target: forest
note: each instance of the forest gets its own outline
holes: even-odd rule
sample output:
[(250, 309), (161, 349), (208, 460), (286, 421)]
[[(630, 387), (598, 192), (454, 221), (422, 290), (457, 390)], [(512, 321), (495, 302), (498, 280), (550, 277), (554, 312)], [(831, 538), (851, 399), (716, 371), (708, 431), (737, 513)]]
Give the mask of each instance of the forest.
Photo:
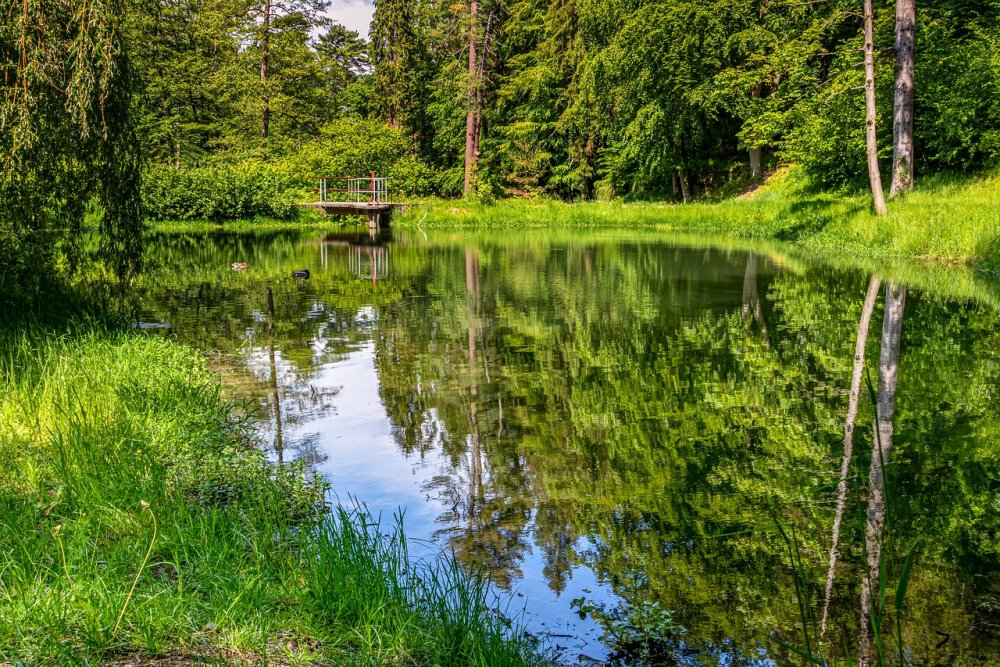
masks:
[[(129, 33), (142, 86), (139, 134), (150, 162), (179, 168), (247, 160), (267, 161), (330, 145), (330, 139), (361, 132), (365, 141), (390, 142), (422, 177), (406, 186), (451, 197), (472, 190), (511, 196), (545, 193), (567, 199), (622, 196), (691, 199), (707, 192), (736, 193), (779, 162), (801, 163), (818, 184), (832, 188), (866, 183), (863, 21), (861, 2), (742, 0), (476, 0), (469, 2), (378, 0), (369, 36), (359, 35), (325, 19), (321, 0), (200, 0), (138, 4), (130, 16)], [(991, 1), (935, 0), (916, 6), (913, 160), (919, 173), (978, 170), (994, 164), (1000, 153), (1000, 38), (996, 29), (1000, 4)], [(879, 157), (891, 158), (897, 3), (877, 1), (873, 9), (873, 47)]]

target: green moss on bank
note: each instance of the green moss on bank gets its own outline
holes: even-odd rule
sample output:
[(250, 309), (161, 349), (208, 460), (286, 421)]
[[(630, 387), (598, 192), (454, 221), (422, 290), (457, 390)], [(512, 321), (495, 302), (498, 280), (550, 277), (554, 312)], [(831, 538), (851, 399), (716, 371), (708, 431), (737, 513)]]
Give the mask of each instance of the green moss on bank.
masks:
[(867, 194), (838, 194), (815, 191), (797, 171), (782, 172), (753, 194), (719, 203), (671, 204), (649, 203), (562, 203), (549, 200), (504, 200), (491, 205), (446, 201), (426, 201), (412, 207), (393, 221), (396, 228), (452, 228), (517, 229), (537, 227), (654, 229), (681, 233), (722, 235), (745, 239), (772, 239), (871, 257), (902, 257), (972, 266), (981, 272), (1000, 273), (1000, 175), (972, 179), (938, 176), (923, 180), (913, 191), (890, 203), (888, 216), (880, 219), (873, 215)]
[(415, 566), (409, 562), (399, 526), (379, 527), (361, 513), (323, 512), (323, 485), (300, 468), (275, 466), (254, 446), (252, 425), (222, 399), (217, 381), (197, 352), (162, 338), (110, 329), (82, 319), (69, 327), (34, 326), (0, 330), (0, 495), (0, 663), (73, 664), (167, 656), (186, 663), (202, 659), (255, 664), (374, 664), (499, 665), (531, 663), (537, 657), (487, 608), (484, 584), (460, 572), (450, 561)]

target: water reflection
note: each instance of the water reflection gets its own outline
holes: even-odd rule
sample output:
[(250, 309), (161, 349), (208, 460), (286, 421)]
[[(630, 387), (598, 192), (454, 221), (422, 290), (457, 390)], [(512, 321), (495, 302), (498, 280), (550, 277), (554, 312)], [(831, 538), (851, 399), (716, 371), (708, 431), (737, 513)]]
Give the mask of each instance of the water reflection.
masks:
[[(970, 300), (950, 300), (888, 280), (881, 314), (876, 299), (881, 285), (864, 274), (812, 263), (774, 250), (725, 251), (603, 234), (562, 238), (446, 235), (385, 241), (364, 236), (162, 237), (154, 241), (143, 319), (173, 324), (167, 334), (220, 353), (232, 384), (259, 403), (277, 459), (306, 458), (329, 476), (342, 499), (354, 492), (385, 513), (405, 505), (409, 534), (451, 549), (467, 567), (488, 571), (498, 587), (523, 593), (530, 627), (564, 647), (563, 658), (615, 656), (595, 641), (600, 633), (624, 635), (639, 614), (669, 613), (671, 624), (660, 659), (695, 664), (797, 662), (796, 650), (834, 658), (860, 655), (870, 631), (863, 604), (879, 610), (884, 582), (886, 651), (895, 651), (894, 594), (910, 544), (923, 538), (903, 607), (900, 637), (912, 664), (1000, 660), (995, 639), (1000, 480), (995, 434), (1000, 433), (1000, 320), (994, 307)], [(306, 268), (313, 279), (293, 282), (290, 270)], [(868, 336), (870, 321), (882, 318), (882, 336)], [(233, 273), (232, 262), (246, 262), (248, 271)], [(592, 610), (584, 622), (575, 615), (583, 606)]]

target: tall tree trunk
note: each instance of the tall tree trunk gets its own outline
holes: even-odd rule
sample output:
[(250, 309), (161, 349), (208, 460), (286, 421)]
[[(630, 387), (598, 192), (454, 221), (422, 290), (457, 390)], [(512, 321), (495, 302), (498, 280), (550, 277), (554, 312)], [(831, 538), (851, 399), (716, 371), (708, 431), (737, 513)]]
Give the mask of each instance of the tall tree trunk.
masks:
[(915, 55), (915, 25), (916, 19), (915, 0), (896, 0), (896, 58), (893, 127), (893, 164), (890, 197), (894, 197), (912, 186), (913, 182), (913, 106)]
[(685, 203), (689, 202), (691, 198), (690, 182), (685, 169), (678, 169), (677, 174), (680, 185), (682, 197), (682, 201)]
[(876, 412), (875, 436), (870, 465), (865, 545), (867, 553), (867, 570), (862, 582), (860, 631), (861, 637), (861, 666), (867, 667), (875, 663), (871, 639), (873, 614), (882, 612), (877, 607), (882, 600), (873, 600), (874, 593), (880, 590), (880, 573), (881, 551), (886, 512), (885, 499), (884, 474), (892, 446), (893, 432), (893, 421), (898, 374), (900, 341), (905, 300), (905, 288), (890, 281), (886, 284)]
[[(761, 178), (763, 170), (763, 148), (757, 147), (749, 149), (750, 172), (751, 180), (755, 181)], [(761, 98), (762, 88), (762, 84), (757, 83), (752, 89), (751, 96), (754, 100)]]
[(269, 138), (269, 128), (270, 112), (268, 88), (269, 50), (271, 13), (271, 0), (265, 0), (263, 15), (263, 20), (261, 40), (262, 51), (261, 51), (260, 74), (260, 78), (262, 86), (262, 101), (263, 105), (262, 114), (262, 124), (261, 137), (265, 139)]
[(487, 79), (486, 70), (490, 48), (491, 30), (495, 16), (495, 12), (489, 12), (482, 40), (482, 53), (478, 53), (478, 68), (475, 80), (476, 84), (474, 104), (475, 114), (473, 149), (472, 153), (473, 159), (471, 179), (471, 187), (474, 192), (478, 186), (478, 168), (480, 156), (480, 143), (482, 132), (483, 102), (484, 89)]
[(849, 403), (844, 425), (844, 450), (838, 487), (837, 502), (832, 532), (832, 536), (821, 626), (821, 636), (825, 632), (833, 586), (835, 569), (838, 555), (838, 545), (841, 525), (846, 503), (847, 483), (853, 449), (853, 437), (860, 393), (861, 383), (864, 366), (864, 357), (871, 318), (878, 296), (882, 280), (874, 275), (870, 281), (858, 328), (849, 397)]
[(873, 15), (873, 5), (872, 0), (864, 0), (864, 57), (865, 79), (866, 115), (866, 149), (869, 177), (873, 198), (874, 207), (877, 215), (884, 215), (887, 211), (878, 162), (877, 134), (876, 119), (877, 114), (876, 107), (874, 72)]
[(476, 153), (478, 141), (479, 109), (479, 92), (480, 86), (478, 56), (478, 0), (472, 0), (470, 6), (469, 56), (468, 65), (469, 86), (466, 131), (464, 187), (463, 192), (467, 195), (475, 189), (476, 171), (478, 166)]
[(750, 171), (751, 179), (755, 181), (761, 178), (763, 171), (763, 148), (750, 148), (749, 151)]

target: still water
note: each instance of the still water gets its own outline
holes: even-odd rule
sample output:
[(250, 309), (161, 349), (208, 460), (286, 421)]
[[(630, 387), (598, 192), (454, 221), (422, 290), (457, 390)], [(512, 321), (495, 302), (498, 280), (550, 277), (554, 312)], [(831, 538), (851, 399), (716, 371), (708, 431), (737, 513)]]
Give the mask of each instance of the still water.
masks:
[[(520, 621), (564, 663), (625, 659), (676, 664), (762, 665), (800, 663), (803, 651), (834, 661), (857, 655), (869, 476), (884, 320), (881, 291), (872, 314), (827, 623), (820, 637), (856, 341), (871, 275), (777, 247), (718, 248), (685, 239), (622, 233), (411, 234), (386, 239), (351, 233), (198, 236), (166, 235), (152, 238), (143, 290), (143, 325), (209, 352), (232, 395), (248, 402), (260, 418), (262, 444), (277, 461), (303, 460), (330, 480), (337, 503), (363, 503), (387, 522), (401, 512), (415, 558), (451, 551), (467, 568), (489, 574), (510, 617)], [(913, 268), (895, 276), (897, 291), (905, 290), (894, 414), (894, 441), (885, 463), (887, 509), (881, 560), (886, 591), (884, 635), (890, 655), (902, 647), (909, 664), (1000, 664), (1000, 313), (992, 286), (967, 280), (955, 286)], [(906, 574), (905, 557), (916, 542), (916, 555), (897, 618), (895, 592)], [(311, 278), (294, 280), (291, 271), (304, 269)]]

